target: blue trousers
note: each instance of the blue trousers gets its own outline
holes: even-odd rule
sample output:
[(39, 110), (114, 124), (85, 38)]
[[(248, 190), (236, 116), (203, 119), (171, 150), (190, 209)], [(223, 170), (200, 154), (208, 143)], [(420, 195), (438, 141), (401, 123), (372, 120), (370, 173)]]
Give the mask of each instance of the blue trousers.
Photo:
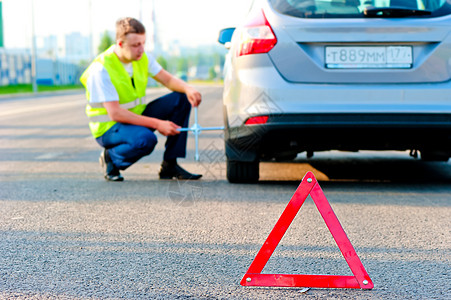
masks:
[[(95, 140), (108, 151), (108, 153), (114, 165), (123, 171), (141, 158), (152, 153), (157, 143), (157, 137), (154, 133), (155, 129), (151, 129), (146, 127), (121, 123), (117, 123), (103, 135)], [(149, 103), (142, 115), (163, 120), (169, 120), (182, 127), (188, 127), (189, 118), (191, 106), (185, 94), (174, 92), (157, 99)], [(176, 135), (167, 137), (165, 145), (164, 160), (168, 160), (185, 157), (186, 155), (187, 132), (182, 132)]]

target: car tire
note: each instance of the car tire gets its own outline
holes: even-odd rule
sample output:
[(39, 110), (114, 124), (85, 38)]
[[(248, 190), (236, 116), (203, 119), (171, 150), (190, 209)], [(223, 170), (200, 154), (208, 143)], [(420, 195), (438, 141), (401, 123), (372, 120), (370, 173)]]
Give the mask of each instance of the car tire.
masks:
[(259, 161), (250, 162), (232, 161), (227, 159), (227, 178), (230, 183), (254, 183), (258, 182), (259, 176)]

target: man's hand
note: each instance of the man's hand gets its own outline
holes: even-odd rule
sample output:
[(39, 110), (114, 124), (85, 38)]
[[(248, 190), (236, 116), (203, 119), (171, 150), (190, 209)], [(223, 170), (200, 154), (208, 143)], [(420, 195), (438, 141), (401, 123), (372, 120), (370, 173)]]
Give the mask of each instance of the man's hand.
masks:
[(164, 69), (162, 69), (158, 74), (154, 76), (155, 81), (156, 80), (171, 90), (174, 91), (185, 93), (190, 103), (193, 107), (197, 107), (201, 102), (202, 98), (200, 93), (197, 90), (180, 79), (175, 77)]
[(162, 120), (159, 121), (156, 130), (160, 133), (165, 136), (170, 136), (175, 135), (180, 133), (181, 132), (177, 130), (181, 127), (170, 121)]
[(188, 87), (186, 91), (186, 95), (189, 101), (193, 107), (197, 107), (200, 104), (202, 100), (202, 96), (201, 95), (197, 90), (190, 86), (191, 87)]

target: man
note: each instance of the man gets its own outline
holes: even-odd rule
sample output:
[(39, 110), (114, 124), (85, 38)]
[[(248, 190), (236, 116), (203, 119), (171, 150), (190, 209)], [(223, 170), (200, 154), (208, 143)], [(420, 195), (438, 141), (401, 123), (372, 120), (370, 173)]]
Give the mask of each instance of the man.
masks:
[[(153, 57), (143, 52), (146, 38), (144, 26), (137, 20), (132, 18), (124, 18), (117, 21), (116, 26), (116, 43), (97, 57), (82, 75), (80, 80), (85, 87), (88, 101), (86, 112), (89, 118), (89, 125), (94, 138), (104, 149), (100, 157), (100, 162), (104, 169), (104, 176), (107, 181), (124, 181), (119, 170), (124, 170), (144, 156), (149, 155), (153, 150), (157, 142), (155, 130), (167, 137), (163, 159), (159, 175), (161, 179), (199, 179), (202, 175), (189, 173), (178, 165), (177, 158), (186, 156), (187, 132), (178, 132), (179, 128), (188, 126), (189, 114), (192, 106), (197, 107), (201, 102), (201, 94), (191, 86), (170, 74), (159, 65)], [(145, 94), (149, 75), (174, 92), (151, 102), (146, 105), (140, 101)]]

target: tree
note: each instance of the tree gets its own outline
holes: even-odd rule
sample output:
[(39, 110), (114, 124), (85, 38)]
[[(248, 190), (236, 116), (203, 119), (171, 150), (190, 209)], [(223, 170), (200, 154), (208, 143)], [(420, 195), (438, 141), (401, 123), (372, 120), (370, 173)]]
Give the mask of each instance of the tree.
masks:
[(208, 78), (211, 80), (216, 79), (217, 75), (216, 70), (215, 72), (215, 67), (213, 66), (211, 66), (208, 71), (208, 75), (209, 73)]
[(163, 69), (167, 70), (168, 68), (168, 63), (166, 59), (161, 55), (156, 58), (157, 62), (161, 65)]
[(113, 38), (110, 35), (106, 29), (101, 38), (101, 39), (100, 43), (98, 47), (98, 53), (100, 53), (104, 51), (110, 47), (114, 42)]
[(177, 72), (182, 73), (186, 73), (188, 70), (188, 61), (186, 57), (179, 57), (177, 60)]

